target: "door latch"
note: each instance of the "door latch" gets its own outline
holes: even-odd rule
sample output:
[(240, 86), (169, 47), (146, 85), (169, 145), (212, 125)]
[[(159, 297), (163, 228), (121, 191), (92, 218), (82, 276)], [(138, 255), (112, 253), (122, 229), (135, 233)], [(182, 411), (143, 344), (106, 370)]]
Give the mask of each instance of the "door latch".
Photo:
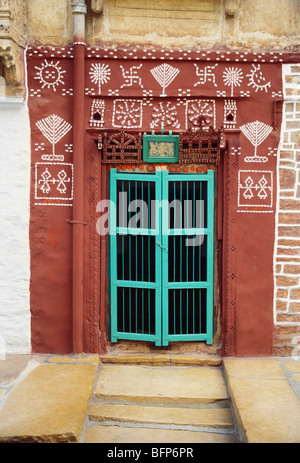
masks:
[(157, 241), (156, 244), (164, 251), (167, 249), (163, 246), (162, 245), (162, 244)]

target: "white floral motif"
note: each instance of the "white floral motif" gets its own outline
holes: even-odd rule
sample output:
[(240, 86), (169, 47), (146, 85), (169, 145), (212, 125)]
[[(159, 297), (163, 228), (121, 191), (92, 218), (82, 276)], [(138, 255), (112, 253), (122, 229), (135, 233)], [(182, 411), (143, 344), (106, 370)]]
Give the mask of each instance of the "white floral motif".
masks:
[(231, 90), (231, 97), (233, 97), (233, 88), (237, 86), (240, 86), (243, 79), (243, 73), (241, 69), (236, 67), (229, 67), (228, 69), (227, 67), (223, 73), (223, 77), (224, 83), (226, 86), (230, 86)]
[(142, 125), (142, 100), (120, 100), (114, 100), (113, 113), (113, 126), (120, 128), (140, 128)]
[(215, 100), (188, 100), (186, 104), (186, 129), (191, 122), (193, 126), (198, 127), (207, 128), (211, 126), (215, 127)]
[(154, 106), (152, 116), (151, 128), (161, 127), (168, 126), (172, 126), (175, 128), (180, 128), (180, 124), (177, 118), (177, 107), (170, 102), (163, 103), (161, 101), (158, 105)]
[(92, 64), (91, 69), (89, 73), (90, 74), (92, 83), (94, 83), (98, 84), (98, 93), (101, 94), (101, 85), (105, 84), (110, 80), (111, 72), (110, 68), (107, 64), (99, 63), (95, 63), (97, 64)]

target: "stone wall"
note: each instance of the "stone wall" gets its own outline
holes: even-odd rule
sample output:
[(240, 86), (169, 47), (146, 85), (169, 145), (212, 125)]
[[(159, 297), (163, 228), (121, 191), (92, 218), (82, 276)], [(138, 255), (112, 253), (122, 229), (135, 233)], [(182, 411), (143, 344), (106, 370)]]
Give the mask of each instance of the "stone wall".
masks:
[(278, 154), (277, 230), (275, 245), (275, 279), (276, 305), (274, 314), (275, 322), (275, 336), (274, 343), (276, 355), (290, 355), (300, 340), (300, 65), (283, 65), (283, 88), (284, 92), (283, 117), (280, 148)]
[[(103, 0), (103, 8), (100, 13), (92, 10), (92, 0), (86, 0), (88, 11), (86, 23), (87, 27), (87, 40), (90, 45), (100, 45), (104, 42), (112, 44), (123, 43), (149, 44), (166, 47), (208, 48), (215, 47), (224, 48), (274, 51), (299, 46), (300, 6), (298, 0), (228, 0), (163, 0), (159, 1), (129, 0)], [(51, 0), (51, 8), (49, 8), (50, 0), (27, 0), (27, 30), (26, 34), (30, 45), (40, 44), (44, 45), (63, 46), (72, 43), (72, 0)], [(100, 0), (94, 0), (93, 5), (101, 4)]]

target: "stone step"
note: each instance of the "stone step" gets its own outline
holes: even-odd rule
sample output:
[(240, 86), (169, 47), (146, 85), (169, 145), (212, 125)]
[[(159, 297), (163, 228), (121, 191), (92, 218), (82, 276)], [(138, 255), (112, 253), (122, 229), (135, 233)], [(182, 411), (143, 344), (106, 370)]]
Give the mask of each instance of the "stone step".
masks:
[(50, 443), (79, 442), (85, 422), (87, 409), (92, 395), (97, 366), (92, 359), (90, 364), (44, 364), (36, 367), (21, 381), (10, 392), (0, 412), (0, 442), (26, 442), (30, 443), (41, 442)]
[(152, 354), (145, 353), (137, 354), (107, 354), (100, 357), (100, 361), (104, 364), (123, 364), (159, 366), (212, 366), (216, 367), (222, 365), (222, 358), (215, 356), (201, 356), (194, 354), (158, 354), (160, 353)]
[(103, 365), (94, 391), (94, 396), (99, 399), (106, 400), (121, 400), (135, 402), (173, 403), (190, 404), (201, 403), (203, 404), (229, 400), (228, 395), (222, 372), (219, 368), (205, 367), (158, 367), (130, 365)]
[(189, 426), (220, 428), (232, 428), (234, 424), (230, 408), (202, 408), (170, 407), (123, 404), (90, 404), (88, 411), (88, 416), (91, 421), (108, 421), (140, 423), (150, 423), (166, 425)]
[(181, 430), (141, 427), (115, 426), (107, 426), (97, 425), (87, 429), (85, 437), (85, 443), (107, 443), (112, 444), (131, 443), (153, 443), (157, 444), (164, 443), (176, 444), (181, 443), (185, 443), (189, 444), (196, 443), (236, 443), (236, 440), (233, 434), (228, 433), (208, 432), (202, 432)]

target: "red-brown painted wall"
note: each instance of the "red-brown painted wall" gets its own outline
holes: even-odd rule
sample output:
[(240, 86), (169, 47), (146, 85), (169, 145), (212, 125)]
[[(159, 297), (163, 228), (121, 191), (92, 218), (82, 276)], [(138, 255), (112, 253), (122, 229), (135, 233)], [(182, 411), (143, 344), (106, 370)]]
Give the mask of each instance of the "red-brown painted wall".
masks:
[[(275, 231), (276, 155), (280, 135), (282, 90), (281, 63), (284, 57), (279, 54), (216, 53), (193, 51), (104, 50), (87, 48), (85, 59), (85, 111), (83, 115), (86, 129), (143, 132), (160, 131), (163, 122), (165, 132), (185, 131), (190, 125), (195, 129), (200, 116), (205, 116), (207, 123), (219, 128), (224, 124), (227, 146), (226, 158), (218, 170), (223, 177), (223, 200), (222, 337), (222, 351), (224, 355), (267, 355), (272, 353), (273, 311), (273, 252)], [(72, 49), (38, 49), (28, 49), (28, 100), (31, 124), (32, 161), (31, 214), (30, 234), (31, 262), (32, 345), (34, 352), (72, 352), (72, 231), (73, 176), (72, 135), (73, 117), (73, 66)], [(90, 131), (85, 133), (85, 158), (84, 297), (84, 351), (95, 352), (105, 349), (109, 304), (107, 288), (107, 242), (95, 232), (97, 218), (96, 203), (106, 195), (108, 166), (101, 164), (101, 154)], [(101, 120), (97, 122), (90, 118), (96, 106), (101, 114)], [(226, 120), (230, 111), (233, 120)]]

